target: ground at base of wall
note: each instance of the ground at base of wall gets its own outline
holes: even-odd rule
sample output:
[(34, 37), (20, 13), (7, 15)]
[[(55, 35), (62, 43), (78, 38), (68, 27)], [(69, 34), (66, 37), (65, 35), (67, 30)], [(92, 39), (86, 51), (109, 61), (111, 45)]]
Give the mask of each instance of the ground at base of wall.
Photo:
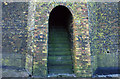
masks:
[[(27, 72), (22, 70), (18, 70), (6, 69), (2, 69), (2, 77), (28, 77), (29, 76)], [(120, 78), (120, 74), (110, 74), (108, 75), (97, 75), (92, 77), (95, 78), (102, 78), (100, 77), (105, 78), (117, 78), (115, 79)], [(48, 75), (49, 78), (54, 77), (53, 79), (56, 77), (65, 77), (65, 78), (69, 77), (74, 78), (72, 77), (77, 78), (74, 74), (60, 74), (56, 75), (52, 74), (54, 75)]]
[(19, 70), (7, 69), (2, 69), (2, 77), (28, 77), (29, 76), (27, 72), (23, 70)]
[(99, 77), (103, 77), (110, 78), (119, 77), (120, 79), (120, 74), (111, 74), (107, 75), (99, 75), (93, 76), (94, 78)]
[(48, 77), (76, 77), (75, 74), (56, 74), (58, 75), (54, 74), (50, 74), (52, 75), (48, 75)]

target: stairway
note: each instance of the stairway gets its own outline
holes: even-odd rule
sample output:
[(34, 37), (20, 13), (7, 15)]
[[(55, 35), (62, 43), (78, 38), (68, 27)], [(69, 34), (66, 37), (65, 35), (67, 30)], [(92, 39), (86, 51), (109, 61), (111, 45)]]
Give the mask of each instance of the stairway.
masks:
[(49, 37), (48, 52), (48, 73), (49, 75), (53, 75), (54, 73), (54, 75), (65, 74), (72, 74), (73, 72), (72, 57), (70, 47), (70, 42), (69, 37), (67, 31), (63, 28), (55, 28), (57, 29), (53, 28), (55, 29), (51, 29), (49, 33)]

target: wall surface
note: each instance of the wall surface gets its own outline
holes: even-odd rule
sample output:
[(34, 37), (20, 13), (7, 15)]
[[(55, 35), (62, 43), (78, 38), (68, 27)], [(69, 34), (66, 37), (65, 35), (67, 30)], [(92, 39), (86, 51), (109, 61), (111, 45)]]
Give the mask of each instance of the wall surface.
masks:
[(27, 17), (28, 3), (21, 2), (17, 3), (16, 2), (10, 3), (2, 2), (2, 69), (3, 67), (2, 72), (2, 76), (5, 77), (19, 77), (24, 76), (22, 77), (28, 76), (27, 73), (24, 72), (24, 70), (26, 62), (27, 43), (27, 32), (28, 32), (26, 28), (27, 28)]
[[(21, 63), (20, 57), (21, 59), (23, 54), (23, 57), (24, 55), (26, 52), (27, 48), (26, 44), (27, 46), (27, 41), (26, 43), (27, 37), (27, 29), (26, 31), (27, 23), (27, 12), (28, 4), (26, 3), (18, 3), (20, 4), (16, 3), (2, 3), (2, 25), (3, 23), (2, 30), (2, 47), (3, 45), (2, 49), (3, 61), (4, 59), (3, 64), (4, 65), (14, 66), (25, 67), (25, 64), (23, 63)], [(24, 57), (23, 58), (24, 59), (26, 58)], [(14, 7), (17, 6), (19, 7)]]
[[(26, 68), (33, 76), (46, 77), (47, 77), (47, 67), (48, 45), (48, 40), (49, 30), (48, 32), (49, 26), (48, 24), (50, 13), (53, 9), (54, 8), (59, 5), (62, 5), (69, 9), (72, 14), (73, 18), (73, 23), (71, 23), (71, 24), (73, 28), (69, 29), (73, 31), (72, 38), (73, 36), (73, 52), (74, 70), (76, 77), (91, 77), (94, 73), (98, 67), (118, 67), (120, 63), (118, 58), (120, 58), (118, 46), (119, 44), (118, 38), (119, 40), (119, 34), (118, 9), (118, 3), (116, 2), (107, 3), (93, 2), (40, 2), (29, 2), (27, 3), (2, 3), (2, 18), (3, 16), (2, 21), (3, 25), (2, 30), (2, 53), (4, 54), (3, 59), (3, 65), (13, 66)], [(16, 60), (18, 56), (19, 60)], [(12, 60), (13, 58), (14, 62)]]
[(118, 7), (118, 3), (116, 2), (103, 2), (105, 3), (95, 2), (96, 3), (89, 2), (88, 4), (89, 10), (88, 14), (89, 16), (89, 20), (90, 36), (90, 45), (92, 66), (93, 74), (96, 69), (97, 68), (102, 67), (106, 68), (104, 67), (115, 67), (113, 68), (117, 67), (118, 68), (119, 64), (118, 66), (119, 61), (118, 59), (119, 55), (119, 51), (118, 47), (119, 43), (119, 34), (118, 36), (119, 29), (118, 22), (119, 24), (118, 19), (118, 12), (119, 14)]

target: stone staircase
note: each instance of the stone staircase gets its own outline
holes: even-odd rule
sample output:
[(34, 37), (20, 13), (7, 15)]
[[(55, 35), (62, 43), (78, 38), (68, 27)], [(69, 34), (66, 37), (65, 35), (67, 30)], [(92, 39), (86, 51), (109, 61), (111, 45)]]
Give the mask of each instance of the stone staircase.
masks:
[(70, 42), (68, 33), (65, 29), (61, 28), (57, 28), (55, 29), (51, 29), (49, 33), (49, 37), (48, 52), (48, 73), (49, 75), (53, 75), (54, 73), (54, 75), (65, 74), (73, 74), (73, 70), (72, 59), (72, 54), (70, 48)]

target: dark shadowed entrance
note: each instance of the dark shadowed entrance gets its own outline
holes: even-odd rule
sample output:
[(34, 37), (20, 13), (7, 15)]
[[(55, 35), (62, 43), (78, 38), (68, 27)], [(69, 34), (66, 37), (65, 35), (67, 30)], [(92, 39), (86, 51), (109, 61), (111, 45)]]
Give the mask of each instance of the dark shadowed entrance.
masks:
[(70, 39), (71, 37), (70, 33), (70, 29), (69, 27), (72, 21), (72, 15), (68, 8), (67, 8), (64, 6), (59, 5), (59, 6), (56, 7), (51, 11), (49, 19), (49, 34), (48, 49), (48, 75), (57, 76), (62, 76), (68, 74), (73, 74), (73, 66), (72, 53), (71, 49), (72, 43)]

